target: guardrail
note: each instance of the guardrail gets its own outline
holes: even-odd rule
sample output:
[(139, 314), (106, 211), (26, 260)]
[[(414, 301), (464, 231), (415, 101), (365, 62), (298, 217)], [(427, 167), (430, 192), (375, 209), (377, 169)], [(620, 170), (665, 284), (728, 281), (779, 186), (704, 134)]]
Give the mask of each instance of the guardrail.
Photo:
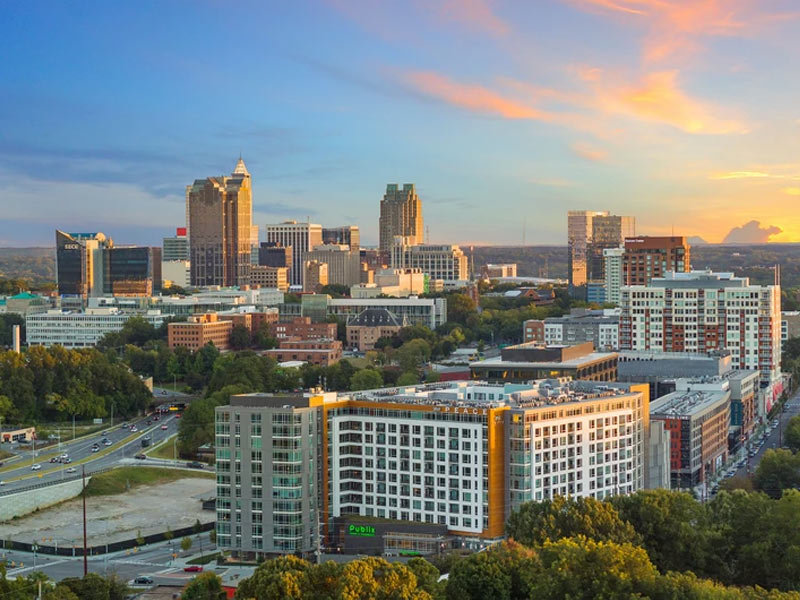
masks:
[[(0, 491), (0, 497), (21, 493), (33, 490), (78, 480), (82, 478), (82, 474), (77, 473), (66, 476), (62, 479), (41, 482), (36, 484), (13, 489), (4, 490)], [(107, 467), (95, 470), (87, 473), (88, 477), (89, 476), (109, 471), (117, 467)]]

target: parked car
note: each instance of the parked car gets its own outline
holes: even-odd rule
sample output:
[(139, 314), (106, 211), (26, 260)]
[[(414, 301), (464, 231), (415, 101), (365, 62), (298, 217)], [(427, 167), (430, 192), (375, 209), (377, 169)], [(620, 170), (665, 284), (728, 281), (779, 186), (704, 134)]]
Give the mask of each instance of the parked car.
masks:
[(184, 566), (184, 571), (187, 572), (202, 572), (203, 570), (203, 566), (199, 565), (189, 565), (185, 567)]
[(32, 464), (31, 470), (36, 471), (40, 470), (41, 469), (41, 465), (39, 464), (34, 464), (33, 466)]

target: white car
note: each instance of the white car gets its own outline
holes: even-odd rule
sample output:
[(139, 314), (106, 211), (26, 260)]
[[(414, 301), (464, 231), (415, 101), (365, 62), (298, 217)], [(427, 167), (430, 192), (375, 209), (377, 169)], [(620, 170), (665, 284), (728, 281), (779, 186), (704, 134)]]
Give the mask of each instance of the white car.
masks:
[(75, 467), (70, 467), (65, 471), (68, 473), (76, 473), (76, 471), (77, 471)]
[(39, 464), (35, 464), (30, 468), (34, 471), (37, 471), (41, 469), (41, 465)]
[(130, 428), (130, 431), (133, 432), (137, 432), (138, 430), (139, 429), (135, 426), (134, 426)]
[(91, 451), (94, 453), (99, 452), (100, 448), (98, 447), (92, 447)]

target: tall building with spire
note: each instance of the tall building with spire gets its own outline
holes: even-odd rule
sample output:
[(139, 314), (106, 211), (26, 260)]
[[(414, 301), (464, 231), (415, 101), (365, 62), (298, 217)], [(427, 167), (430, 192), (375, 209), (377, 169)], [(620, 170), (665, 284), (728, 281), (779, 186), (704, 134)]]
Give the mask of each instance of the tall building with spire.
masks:
[(379, 248), (382, 253), (389, 254), (393, 246), (395, 237), (407, 238), (408, 245), (424, 244), (424, 231), (421, 200), (417, 194), (414, 183), (408, 183), (399, 188), (398, 184), (387, 184), (386, 192), (380, 204), (379, 237)]
[(252, 194), (251, 177), (241, 156), (231, 176), (216, 176), (197, 180), (186, 188), (186, 198), (189, 220), (188, 224), (191, 268), (191, 284), (195, 286), (241, 286), (250, 284), (250, 274), (252, 238)]

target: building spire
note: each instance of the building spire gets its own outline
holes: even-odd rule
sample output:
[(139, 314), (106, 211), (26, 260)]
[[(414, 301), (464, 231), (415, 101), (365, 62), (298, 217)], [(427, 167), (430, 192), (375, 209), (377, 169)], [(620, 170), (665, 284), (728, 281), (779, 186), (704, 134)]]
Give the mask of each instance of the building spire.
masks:
[(235, 175), (239, 174), (248, 176), (250, 175), (241, 156), (241, 152), (238, 161), (233, 172), (234, 176)]

